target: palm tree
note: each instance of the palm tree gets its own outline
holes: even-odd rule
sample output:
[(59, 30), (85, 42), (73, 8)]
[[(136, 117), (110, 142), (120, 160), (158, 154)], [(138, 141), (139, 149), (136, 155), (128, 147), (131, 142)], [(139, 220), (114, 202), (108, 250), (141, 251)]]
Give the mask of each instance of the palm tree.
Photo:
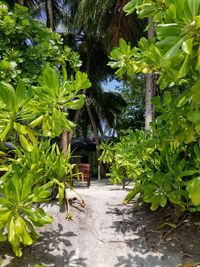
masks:
[[(92, 127), (97, 146), (97, 158), (99, 158), (100, 154), (98, 147), (100, 141), (98, 129), (98, 124), (97, 115), (101, 115), (93, 109), (93, 101), (94, 97), (91, 96), (93, 90), (94, 94), (96, 98), (98, 89), (101, 85), (102, 81), (107, 79), (107, 77), (113, 75), (112, 70), (106, 67), (108, 59), (107, 58), (107, 53), (112, 47), (117, 45), (120, 37), (122, 37), (127, 40), (133, 40), (137, 41), (143, 31), (143, 24), (137, 19), (135, 15), (129, 16), (124, 16), (123, 7), (129, 0), (101, 0), (97, 1), (91, 0), (79, 0), (70, 1), (65, 1), (71, 11), (72, 20), (70, 20), (72, 24), (68, 27), (71, 37), (79, 41), (77, 42), (71, 42), (76, 44), (76, 48), (79, 52), (83, 61), (82, 71), (86, 71), (92, 83), (92, 89), (86, 92), (86, 108)], [(81, 112), (77, 111), (74, 118), (74, 122), (77, 123), (79, 119)], [(69, 141), (72, 139), (73, 133), (69, 134)]]

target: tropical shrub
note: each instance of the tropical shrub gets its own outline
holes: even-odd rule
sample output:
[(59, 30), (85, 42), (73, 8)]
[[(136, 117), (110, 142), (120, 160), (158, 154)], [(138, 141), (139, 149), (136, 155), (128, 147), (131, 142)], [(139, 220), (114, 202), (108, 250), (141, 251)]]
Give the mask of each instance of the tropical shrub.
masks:
[[(50, 195), (50, 189), (54, 183), (57, 183), (59, 188), (59, 199), (60, 205), (65, 196), (65, 191), (66, 187), (72, 188), (70, 182), (73, 177), (73, 165), (69, 163), (70, 157), (70, 148), (66, 157), (60, 151), (56, 144), (50, 146), (50, 141), (46, 138), (53, 138), (60, 135), (63, 129), (70, 131), (74, 125), (72, 122), (67, 119), (67, 110), (72, 109), (78, 109), (82, 107), (84, 103), (84, 95), (79, 92), (89, 87), (90, 83), (87, 78), (86, 74), (79, 72), (76, 73), (75, 77), (71, 76), (68, 80), (65, 68), (63, 68), (63, 78), (61, 83), (59, 72), (49, 67), (44, 70), (39, 80), (38, 86), (32, 87), (26, 87), (24, 83), (20, 80), (15, 90), (10, 83), (0, 82), (0, 135), (1, 143), (12, 137), (12, 141), (17, 136), (16, 148), (14, 152), (15, 158), (7, 158), (5, 153), (0, 153), (5, 157), (2, 161), (1, 169), (7, 172), (0, 179), (0, 223), (1, 237), (0, 241), (4, 241), (8, 240), (12, 245), (13, 250), (17, 256), (22, 256), (21, 245), (30, 245), (38, 236), (34, 229), (34, 226), (41, 226), (52, 221), (51, 217), (45, 214), (44, 209), (36, 207), (36, 203), (47, 201)], [(67, 218), (71, 216), (67, 209)]]
[[(47, 201), (50, 195), (50, 189), (53, 183), (59, 184), (59, 203), (65, 196), (65, 188), (70, 185), (70, 180), (73, 176), (72, 170), (74, 166), (69, 163), (70, 153), (69, 148), (67, 158), (62, 154), (56, 145), (50, 145), (50, 139), (59, 136), (65, 128), (68, 132), (75, 126), (67, 117), (67, 110), (72, 109), (80, 109), (84, 103), (84, 96), (80, 91), (90, 86), (87, 75), (78, 71), (80, 64), (79, 56), (68, 47), (63, 45), (60, 35), (55, 33), (48, 29), (41, 23), (31, 18), (26, 8), (16, 4), (13, 10), (9, 10), (7, 3), (3, 0), (0, 4), (0, 71), (1, 75), (0, 92), (0, 139), (1, 143), (11, 140), (15, 147), (14, 158), (7, 158), (6, 152), (1, 152), (1, 171), (6, 172), (0, 179), (0, 223), (1, 241), (9, 241), (12, 245), (13, 250), (17, 256), (22, 256), (21, 245), (30, 245), (38, 236), (34, 229), (35, 226), (42, 226), (47, 223), (51, 223), (52, 219), (42, 209), (37, 207), (36, 203)], [(62, 83), (59, 72), (54, 69), (66, 64), (69, 71), (71, 76), (68, 77), (66, 69), (63, 66), (62, 77)], [(74, 71), (78, 72), (73, 76)]]
[[(51, 217), (45, 214), (44, 209), (36, 207), (36, 203), (47, 201), (50, 195), (50, 189), (55, 182), (59, 187), (59, 199), (60, 205), (65, 196), (66, 185), (71, 188), (70, 181), (73, 177), (73, 165), (69, 163), (70, 157), (70, 148), (66, 157), (60, 151), (56, 144), (50, 146), (50, 142), (47, 138), (51, 139), (60, 135), (63, 129), (70, 131), (74, 125), (71, 121), (67, 119), (67, 110), (72, 109), (78, 109), (82, 107), (84, 103), (84, 95), (79, 92), (89, 87), (90, 83), (87, 78), (86, 74), (79, 72), (72, 76), (68, 79), (66, 70), (63, 67), (63, 77), (61, 83), (59, 71), (49, 67), (43, 71), (37, 86), (27, 86), (21, 79), (15, 89), (11, 84), (4, 82), (0, 82), (0, 140), (3, 142), (12, 137), (12, 141), (17, 135), (16, 148), (14, 152), (15, 158), (6, 158), (5, 153), (1, 153), (4, 157), (1, 168), (7, 172), (0, 179), (0, 223), (1, 237), (0, 241), (4, 241), (8, 240), (12, 245), (13, 250), (18, 257), (22, 255), (20, 244), (29, 245), (38, 237), (33, 226), (41, 226), (52, 221)], [(67, 217), (71, 216), (68, 210)]]
[[(110, 67), (117, 68), (116, 75), (120, 77), (141, 73), (155, 73), (158, 77), (157, 83), (160, 89), (165, 91), (160, 93), (153, 101), (157, 116), (151, 126), (151, 132), (140, 132), (130, 133), (121, 138), (120, 142), (114, 145), (111, 149), (105, 147), (101, 160), (108, 162), (112, 162), (110, 175), (113, 181), (121, 181), (125, 175), (135, 180), (135, 186), (124, 201), (129, 201), (138, 194), (141, 200), (151, 204), (151, 209), (156, 210), (159, 206), (165, 207), (168, 202), (180, 206), (181, 210), (200, 211), (199, 158), (200, 95), (199, 90), (200, 81), (199, 74), (199, 34), (200, 1), (190, 0), (166, 0), (162, 1), (146, 0), (131, 0), (123, 9), (129, 14), (136, 10), (140, 18), (150, 17), (151, 21), (147, 29), (154, 25), (155, 37), (148, 40), (144, 37), (139, 41), (138, 46), (133, 48), (121, 38), (119, 46), (110, 53)], [(176, 86), (176, 94), (174, 89)]]

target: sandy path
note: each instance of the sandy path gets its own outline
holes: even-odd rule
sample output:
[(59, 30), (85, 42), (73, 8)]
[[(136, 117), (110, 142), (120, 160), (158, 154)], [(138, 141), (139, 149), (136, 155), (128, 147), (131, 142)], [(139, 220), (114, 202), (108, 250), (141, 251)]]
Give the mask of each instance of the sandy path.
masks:
[(73, 221), (65, 221), (65, 214), (59, 211), (59, 207), (55, 204), (49, 204), (46, 208), (54, 217), (54, 223), (43, 228), (39, 231), (43, 234), (39, 242), (30, 247), (25, 249), (23, 257), (19, 259), (13, 258), (12, 251), (3, 245), (0, 256), (4, 258), (1, 267), (33, 267), (35, 263), (40, 263), (50, 267), (115, 267), (174, 267), (183, 260), (196, 261), (198, 258), (190, 256), (190, 251), (184, 251), (184, 247), (185, 243), (175, 237), (166, 239), (163, 243), (158, 232), (151, 230), (151, 227), (154, 223), (156, 219), (155, 215), (143, 209), (133, 208), (133, 204), (125, 206), (120, 204), (127, 193), (121, 186), (111, 186), (103, 182), (99, 183), (93, 182), (89, 190), (84, 187), (77, 189), (86, 201), (86, 206), (83, 210), (76, 202), (72, 204), (76, 207), (72, 208), (73, 216)]

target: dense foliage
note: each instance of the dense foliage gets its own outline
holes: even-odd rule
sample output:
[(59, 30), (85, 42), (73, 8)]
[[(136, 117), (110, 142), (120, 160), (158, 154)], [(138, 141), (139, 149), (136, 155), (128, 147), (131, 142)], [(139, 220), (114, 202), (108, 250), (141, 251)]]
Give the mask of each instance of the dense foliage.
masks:
[(22, 79), (27, 83), (33, 84), (36, 81), (44, 66), (57, 66), (60, 64), (64, 64), (69, 63), (71, 67), (77, 69), (81, 64), (78, 54), (71, 51), (69, 47), (63, 45), (63, 41), (60, 35), (51, 31), (52, 30), (46, 28), (44, 24), (31, 18), (27, 8), (17, 4), (16, 4), (11, 12), (5, 2), (0, 2), (0, 68), (1, 80), (15, 82), (18, 77)]
[[(123, 137), (120, 142), (113, 146), (109, 145), (105, 149), (101, 160), (112, 163), (110, 176), (114, 182), (120, 181), (126, 176), (135, 180), (135, 186), (125, 200), (129, 201), (139, 193), (141, 200), (151, 204), (151, 209), (156, 210), (159, 206), (165, 207), (168, 202), (180, 206), (181, 210), (200, 211), (200, 205), (199, 148), (200, 122), (200, 96), (199, 91), (200, 81), (199, 70), (200, 44), (199, 37), (200, 25), (199, 21), (200, 15), (200, 0), (166, 0), (162, 1), (146, 0), (132, 0), (123, 9), (129, 14), (135, 10), (141, 18), (148, 17), (152, 18), (149, 28), (153, 23), (155, 30), (155, 38), (148, 40), (144, 37), (139, 41), (138, 46), (133, 48), (121, 38), (119, 46), (111, 52), (109, 65), (117, 69), (116, 74), (121, 77), (125, 75), (130, 77), (134, 73), (156, 73), (158, 77), (157, 83), (161, 90), (165, 90), (161, 95), (156, 97), (153, 101), (158, 115), (151, 126), (151, 132), (140, 132), (130, 133)], [(179, 89), (178, 95), (173, 92), (176, 85)]]
[[(58, 184), (59, 202), (66, 200), (66, 187), (72, 188), (73, 170), (74, 165), (70, 164), (70, 148), (65, 156), (56, 144), (53, 144), (53, 138), (60, 136), (64, 129), (69, 132), (75, 126), (68, 118), (68, 111), (80, 109), (84, 104), (85, 95), (81, 92), (91, 86), (86, 74), (79, 71), (74, 72), (80, 65), (78, 55), (66, 47), (62, 47), (62, 42), (59, 36), (51, 32), (38, 22), (31, 19), (26, 8), (16, 4), (13, 11), (9, 11), (7, 5), (0, 3), (0, 33), (1, 37), (0, 46), (0, 62), (1, 70), (0, 93), (0, 139), (1, 143), (0, 162), (0, 169), (4, 173), (0, 178), (0, 241), (10, 241), (14, 252), (18, 256), (22, 255), (21, 245), (30, 245), (37, 239), (38, 235), (34, 228), (39, 227), (52, 222), (52, 218), (37, 204), (49, 200), (52, 184)], [(66, 61), (74, 68), (67, 72), (75, 73), (68, 75), (65, 67)], [(6, 141), (12, 141), (12, 151), (6, 151)], [(66, 218), (70, 220), (71, 216), (67, 207), (67, 213)]]

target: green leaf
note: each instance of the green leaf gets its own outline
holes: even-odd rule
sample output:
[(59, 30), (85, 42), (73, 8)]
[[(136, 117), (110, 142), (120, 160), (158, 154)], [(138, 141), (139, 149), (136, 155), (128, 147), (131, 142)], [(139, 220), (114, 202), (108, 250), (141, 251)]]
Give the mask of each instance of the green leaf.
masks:
[(67, 71), (65, 67), (64, 66), (63, 64), (62, 66), (62, 71), (63, 77), (62, 84), (64, 84), (67, 80)]
[[(159, 195), (154, 195), (152, 199), (150, 209), (153, 211), (157, 210), (161, 203), (161, 196)], [(164, 202), (163, 203), (164, 205)]]
[(128, 203), (139, 193), (140, 189), (140, 181), (136, 181), (134, 188), (130, 191), (124, 200), (125, 205), (126, 204)]
[(185, 92), (180, 95), (176, 101), (177, 101), (177, 107), (181, 107), (183, 106), (191, 99), (192, 93), (190, 90), (186, 90)]
[(34, 120), (30, 123), (29, 122), (29, 126), (33, 128), (41, 124), (44, 118), (44, 115), (42, 115), (40, 116)]
[(135, 1), (133, 0), (131, 1), (130, 1), (125, 5), (123, 9), (125, 13), (126, 11), (127, 15), (129, 15), (134, 12), (134, 11), (136, 7)]
[(171, 20), (176, 21), (177, 17), (176, 6), (174, 4), (170, 4), (168, 10), (166, 11), (167, 17), (171, 18)]
[(33, 175), (31, 173), (27, 173), (27, 175), (22, 184), (21, 195), (21, 200), (23, 201), (30, 195), (32, 191), (33, 181)]
[(4, 127), (2, 131), (0, 133), (0, 139), (2, 143), (6, 138), (9, 132), (12, 128), (12, 123), (10, 122), (5, 126), (7, 127)]
[(176, 56), (179, 51), (181, 44), (184, 42), (185, 38), (184, 36), (183, 38), (182, 38), (174, 45), (164, 54), (163, 59), (165, 61), (169, 60)]
[(188, 120), (189, 120), (196, 123), (196, 122), (200, 122), (200, 111), (189, 111), (187, 115)]
[(191, 55), (192, 54), (193, 46), (193, 42), (194, 38), (189, 38), (191, 39), (187, 39), (187, 40), (183, 42), (182, 46), (182, 50), (187, 54)]
[(181, 68), (178, 73), (178, 77), (179, 79), (187, 75), (188, 73), (189, 62), (190, 56), (188, 53), (187, 56), (186, 56), (184, 61), (181, 67)]
[(35, 134), (37, 133), (32, 130), (27, 126), (14, 122), (14, 128), (19, 134), (20, 135), (28, 135), (29, 138), (33, 144), (37, 144), (37, 137), (36, 139)]
[(76, 110), (81, 109), (83, 107), (85, 98), (85, 95), (81, 94), (83, 95), (77, 95), (75, 98), (75, 99), (70, 100), (65, 106), (67, 107), (65, 108)]
[(53, 93), (53, 95), (58, 95), (59, 88), (60, 86), (60, 82), (58, 72), (54, 69), (49, 67), (45, 69), (43, 73), (43, 76), (45, 84), (50, 90), (51, 88), (51, 93)]
[(198, 159), (200, 159), (200, 149), (198, 145), (196, 144), (195, 143), (194, 150), (195, 154)]
[(195, 16), (197, 16), (199, 14), (200, 0), (188, 0), (188, 5), (193, 18), (194, 20)]
[[(169, 24), (159, 24), (156, 29), (156, 32), (159, 40), (161, 40), (166, 39), (170, 37), (172, 38), (176, 37), (177, 38), (178, 36), (180, 40), (179, 34), (180, 36), (180, 30), (181, 30), (179, 25), (176, 23), (171, 23)], [(168, 47), (170, 44), (171, 43), (168, 43)]]
[(8, 107), (9, 105), (10, 110), (14, 112), (16, 107), (16, 97), (14, 88), (9, 84), (5, 82), (0, 82), (0, 98)]
[(19, 80), (16, 90), (16, 101), (18, 106), (20, 105), (25, 96), (26, 88), (26, 87), (23, 81), (21, 80)]
[(167, 203), (167, 199), (163, 194), (160, 198), (160, 205), (163, 209), (166, 205)]
[(34, 147), (33, 146), (27, 139), (24, 135), (20, 134), (19, 135), (19, 140), (21, 144), (24, 149), (25, 150), (29, 152), (31, 152), (32, 151)]
[(197, 177), (193, 179), (188, 182), (187, 186), (187, 190), (189, 194), (189, 196), (194, 206), (199, 206), (200, 204), (200, 177)]
[(61, 205), (64, 198), (64, 192), (65, 188), (64, 183), (60, 183), (59, 181), (58, 188), (59, 202), (60, 206)]
[(85, 73), (78, 71), (77, 73), (76, 71), (75, 79), (75, 83), (76, 91), (79, 91), (80, 90), (89, 88), (91, 86), (91, 82), (88, 79), (88, 75)]

